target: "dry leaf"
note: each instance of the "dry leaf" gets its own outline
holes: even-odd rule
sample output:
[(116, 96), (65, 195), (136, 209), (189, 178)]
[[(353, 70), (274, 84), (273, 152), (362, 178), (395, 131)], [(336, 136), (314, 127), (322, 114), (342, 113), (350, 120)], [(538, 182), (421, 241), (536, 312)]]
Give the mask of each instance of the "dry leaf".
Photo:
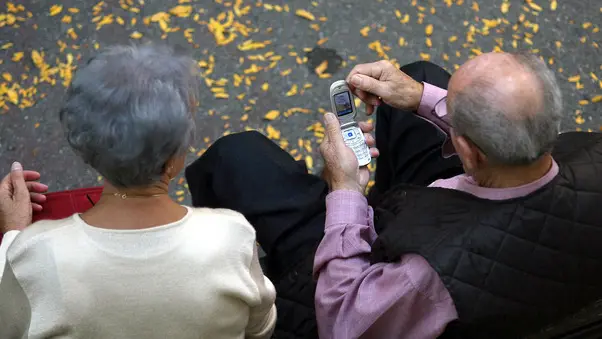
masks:
[(52, 5), (49, 11), (50, 16), (54, 16), (60, 14), (63, 8), (63, 6), (61, 5)]
[(137, 31), (136, 31), (132, 33), (131, 33), (130, 37), (134, 39), (140, 39), (143, 35), (143, 34)]
[(433, 26), (434, 25), (430, 24), (428, 25), (427, 25), (425, 29), (425, 33), (427, 36), (431, 36), (433, 32)]
[(171, 14), (180, 17), (189, 17), (192, 11), (192, 6), (188, 5), (180, 5), (175, 7), (169, 10), (170, 15)]
[(367, 37), (370, 30), (370, 27), (368, 26), (363, 27), (360, 31), (360, 34), (365, 37)]
[(272, 110), (263, 116), (265, 120), (270, 120), (270, 121), (275, 119), (279, 117), (280, 113), (278, 110)]
[(308, 11), (301, 9), (299, 9), (294, 13), (298, 16), (304, 18), (308, 20), (313, 21), (315, 20), (315, 16), (311, 13)]
[(327, 69), (328, 65), (328, 61), (326, 60), (319, 65), (315, 68), (315, 73), (319, 75), (323, 74), (323, 72)]

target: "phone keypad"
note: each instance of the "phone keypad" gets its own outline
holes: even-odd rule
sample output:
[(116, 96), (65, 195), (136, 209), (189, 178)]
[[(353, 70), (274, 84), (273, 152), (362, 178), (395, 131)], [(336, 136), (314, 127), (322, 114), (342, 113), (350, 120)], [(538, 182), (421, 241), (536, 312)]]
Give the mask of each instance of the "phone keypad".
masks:
[(362, 131), (357, 127), (352, 127), (342, 131), (343, 138), (347, 146), (353, 150), (358, 160), (360, 166), (367, 165), (371, 160), (369, 149), (366, 143)]

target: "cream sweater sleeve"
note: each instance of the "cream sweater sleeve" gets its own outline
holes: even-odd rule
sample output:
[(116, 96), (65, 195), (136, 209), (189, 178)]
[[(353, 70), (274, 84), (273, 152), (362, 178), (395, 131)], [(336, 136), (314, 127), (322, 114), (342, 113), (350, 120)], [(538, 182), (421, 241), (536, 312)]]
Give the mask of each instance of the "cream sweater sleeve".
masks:
[(6, 263), (7, 253), (9, 247), (19, 233), (19, 231), (13, 230), (15, 231), (10, 231), (4, 234), (2, 240), (0, 244), (0, 281), (2, 280), (2, 276), (5, 268)]
[(246, 329), (246, 338), (259, 339), (270, 338), (276, 323), (275, 289), (270, 280), (264, 276), (259, 261), (257, 246), (254, 246), (253, 255), (250, 268), (251, 275), (257, 287), (260, 297), (260, 304), (251, 308), (249, 322)]

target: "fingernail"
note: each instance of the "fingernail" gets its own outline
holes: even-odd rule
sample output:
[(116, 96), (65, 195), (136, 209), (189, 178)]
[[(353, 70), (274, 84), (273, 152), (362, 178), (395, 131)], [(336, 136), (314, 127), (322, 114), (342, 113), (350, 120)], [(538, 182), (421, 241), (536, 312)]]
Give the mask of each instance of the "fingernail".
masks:
[(22, 171), (23, 169), (22, 165), (18, 162), (14, 162), (11, 167), (11, 171)]
[(360, 76), (356, 74), (351, 79), (351, 81), (352, 85), (356, 86), (360, 86), (361, 84), (361, 80), (362, 80), (361, 76)]
[(327, 113), (324, 115), (324, 119), (326, 123), (330, 123), (334, 121), (334, 119), (336, 119), (335, 115), (332, 113)]

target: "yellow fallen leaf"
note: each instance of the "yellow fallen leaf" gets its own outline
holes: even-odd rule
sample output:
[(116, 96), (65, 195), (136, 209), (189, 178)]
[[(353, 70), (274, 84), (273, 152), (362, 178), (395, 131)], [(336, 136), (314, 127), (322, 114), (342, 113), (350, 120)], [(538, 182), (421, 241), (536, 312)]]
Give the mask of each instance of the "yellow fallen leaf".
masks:
[(279, 117), (280, 113), (278, 110), (272, 110), (263, 116), (265, 120), (269, 120), (271, 121)]
[(327, 42), (328, 40), (328, 38), (323, 38), (317, 41), (319, 42), (315, 43), (319, 46), (320, 46)]
[(12, 61), (17, 62), (21, 60), (23, 58), (24, 54), (23, 52), (16, 52), (13, 54)]
[(229, 98), (229, 95), (226, 93), (214, 93), (214, 97), (216, 98), (225, 99)]
[(360, 30), (360, 34), (365, 37), (367, 37), (369, 32), (371, 28), (368, 26), (366, 26), (361, 29)]
[(63, 7), (62, 5), (52, 5), (49, 11), (50, 16), (54, 16), (58, 14), (62, 11)]
[(405, 14), (403, 18), (400, 21), (400, 23), (404, 24), (408, 23), (410, 19), (410, 15), (409, 14)]
[(431, 48), (432, 47), (432, 43), (431, 39), (427, 37), (425, 43), (428, 48)]
[(596, 95), (596, 96), (592, 98), (591, 102), (593, 103), (597, 103), (602, 102), (602, 95)]
[(31, 53), (31, 57), (33, 62), (38, 68), (42, 69), (45, 63), (43, 57), (37, 50), (33, 50)]
[(9, 82), (12, 81), (12, 75), (10, 73), (6, 72), (2, 74), (3, 79)]
[(262, 83), (261, 89), (264, 91), (268, 91), (269, 87), (269, 84), (268, 83), (264, 83), (263, 85)]
[(502, 13), (504, 14), (508, 13), (510, 5), (511, 4), (507, 2), (503, 2), (505, 3), (502, 3), (501, 8), (500, 8)]
[(326, 60), (319, 65), (315, 68), (315, 73), (319, 75), (323, 74), (323, 72), (327, 69), (328, 65), (328, 61)]
[(169, 13), (176, 16), (181, 17), (189, 17), (192, 11), (192, 6), (188, 5), (178, 5), (169, 10)]
[(398, 42), (399, 44), (399, 46), (404, 46), (406, 45), (406, 41), (404, 37), (400, 37)]
[(313, 158), (311, 156), (307, 155), (305, 157), (305, 161), (307, 168), (311, 170), (312, 168), (313, 170)]
[(137, 31), (136, 31), (130, 34), (130, 36), (131, 38), (136, 39), (140, 39), (143, 35), (143, 34)]
[(453, 42), (457, 41), (458, 37), (457, 39), (457, 36), (451, 36), (448, 40), (449, 42)]
[(586, 122), (585, 121), (584, 118), (580, 115), (579, 115), (575, 118), (575, 122), (578, 124), (582, 124)]
[(429, 61), (430, 59), (430, 55), (426, 53), (420, 53), (420, 56), (422, 60)]
[(580, 81), (580, 75), (574, 75), (576, 76), (572, 76), (568, 78), (568, 81), (572, 83)]
[(542, 7), (537, 4), (536, 3), (531, 1), (532, 2), (528, 2), (529, 5), (533, 10), (538, 11), (542, 11)]
[(287, 97), (290, 96), (296, 95), (298, 91), (298, 87), (295, 83), (291, 88), (286, 94)]
[(267, 125), (266, 129), (267, 135), (269, 139), (280, 139), (280, 135), (281, 135), (280, 131), (279, 131), (272, 126), (271, 125)]
[(72, 19), (73, 18), (69, 15), (65, 15), (61, 20), (62, 23), (66, 23), (67, 24), (71, 23)]
[(580, 100), (578, 103), (579, 105), (584, 106), (589, 104), (589, 101), (587, 100)]
[(9, 101), (15, 105), (16, 105), (19, 103), (18, 94), (15, 90), (11, 89), (8, 89), (6, 93), (7, 96)]
[(428, 25), (427, 25), (425, 29), (425, 33), (427, 36), (431, 36), (433, 32), (433, 26), (434, 25), (430, 24)]
[(552, 0), (551, 5), (550, 3), (550, 8), (553, 12), (554, 11), (557, 9), (557, 0)]
[(73, 14), (75, 14), (79, 13), (79, 9), (77, 8), (72, 7), (68, 9), (69, 12)]
[(315, 20), (315, 16), (307, 10), (299, 9), (294, 13), (298, 16), (304, 18), (308, 20), (313, 21)]

